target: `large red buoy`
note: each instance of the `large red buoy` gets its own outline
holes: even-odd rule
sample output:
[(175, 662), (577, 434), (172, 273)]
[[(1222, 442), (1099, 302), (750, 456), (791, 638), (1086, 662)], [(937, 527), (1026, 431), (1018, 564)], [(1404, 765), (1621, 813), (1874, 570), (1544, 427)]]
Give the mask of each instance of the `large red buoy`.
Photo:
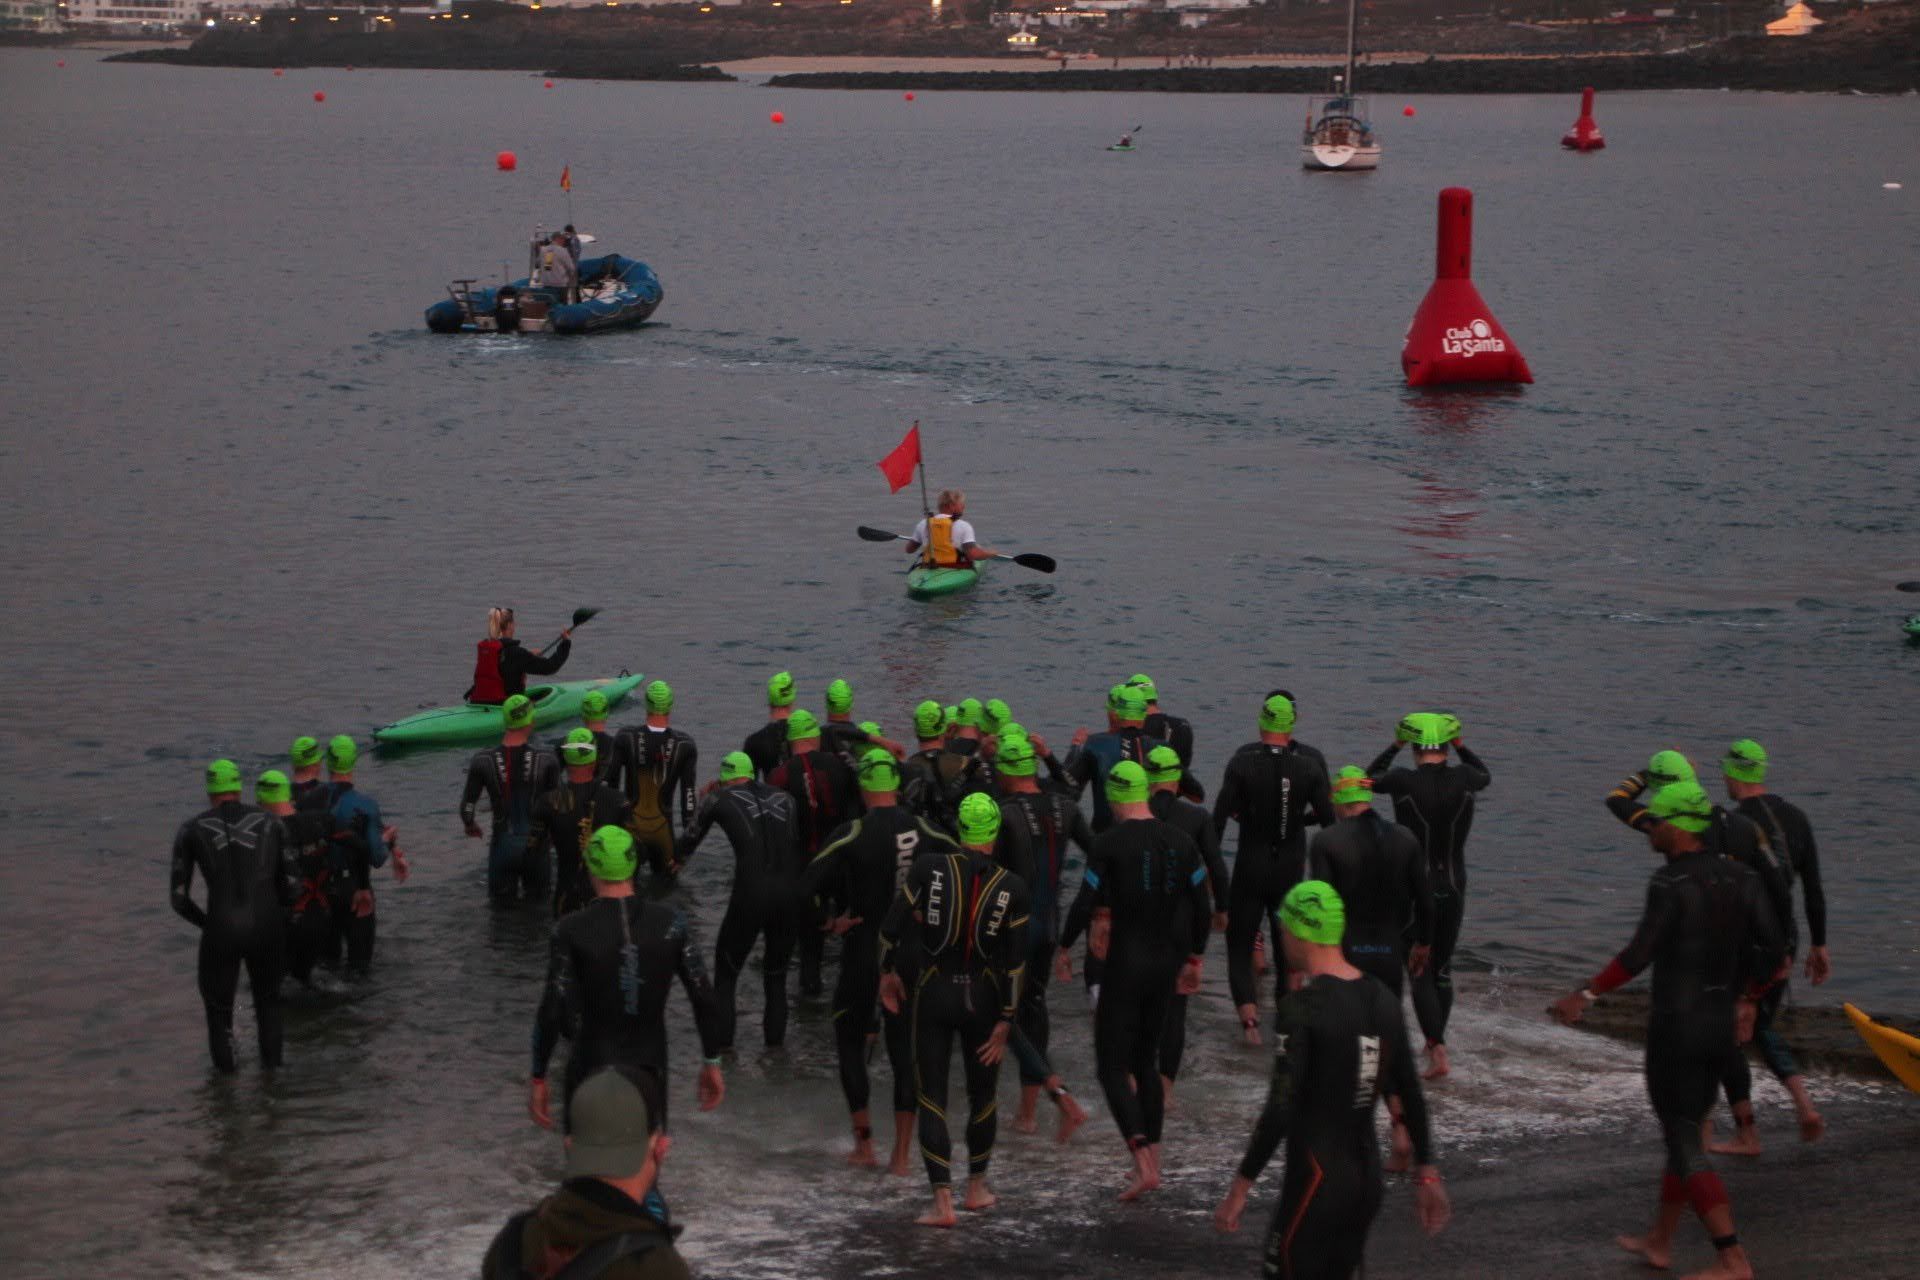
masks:
[(783, 112), (775, 111), (770, 114), (770, 122), (775, 125), (780, 125), (784, 123), (785, 118)]
[(496, 165), (500, 172), (513, 172), (517, 167), (517, 157), (513, 151), (502, 150), (496, 155)]
[(317, 103), (324, 103), (326, 100), (326, 95), (324, 91), (315, 91), (313, 95), (313, 101)]
[(1605, 148), (1605, 141), (1593, 118), (1592, 110), (1595, 91), (1592, 87), (1586, 87), (1583, 91), (1580, 114), (1574, 126), (1563, 137), (1560, 143), (1563, 147), (1581, 152), (1593, 151)]
[(1403, 344), (1402, 363), (1408, 385), (1421, 386), (1456, 383), (1530, 383), (1534, 380), (1526, 362), (1477, 291), (1471, 279), (1472, 233), (1472, 192), (1465, 188), (1451, 187), (1439, 192), (1436, 278), (1416, 312)]

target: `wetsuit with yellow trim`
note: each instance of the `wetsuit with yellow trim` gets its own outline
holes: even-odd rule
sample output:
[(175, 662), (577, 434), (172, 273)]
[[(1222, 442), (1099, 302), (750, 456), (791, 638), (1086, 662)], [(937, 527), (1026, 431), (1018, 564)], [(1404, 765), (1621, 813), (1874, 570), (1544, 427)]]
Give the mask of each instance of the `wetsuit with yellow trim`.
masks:
[(963, 849), (918, 858), (893, 903), (881, 930), (883, 972), (894, 972), (896, 946), (910, 934), (919, 941), (920, 974), (911, 995), (914, 1063), (922, 1155), (930, 1181), (937, 1188), (951, 1183), (951, 1145), (946, 1112), (953, 1042), (960, 1041), (969, 1107), (966, 1135), (970, 1177), (986, 1175), (997, 1131), (998, 1064), (982, 1065), (978, 1056), (999, 1022), (1015, 1022), (1025, 969), (1028, 892), (1021, 880), (974, 850)]
[(679, 730), (642, 724), (625, 727), (616, 736), (604, 779), (624, 794), (629, 810), (623, 822), (657, 877), (666, 875), (673, 862), (678, 834), (692, 828), (696, 805), (697, 746), (691, 736)]
[(581, 858), (593, 832), (603, 826), (623, 826), (629, 811), (620, 791), (597, 780), (580, 783), (564, 779), (536, 799), (531, 812), (528, 839), (529, 856), (544, 865), (550, 846), (554, 856), (553, 913), (556, 919), (590, 903), (595, 897)]
[(1359, 1272), (1368, 1231), (1384, 1195), (1374, 1111), (1382, 1094), (1398, 1098), (1419, 1166), (1433, 1163), (1428, 1113), (1397, 999), (1377, 979), (1365, 974), (1351, 980), (1320, 974), (1282, 1000), (1278, 1013), (1278, 1043), (1268, 1099), (1238, 1171), (1241, 1177), (1256, 1181), (1283, 1138), (1288, 1146), (1282, 1192), (1264, 1250), (1262, 1275), (1270, 1280), (1345, 1280)]

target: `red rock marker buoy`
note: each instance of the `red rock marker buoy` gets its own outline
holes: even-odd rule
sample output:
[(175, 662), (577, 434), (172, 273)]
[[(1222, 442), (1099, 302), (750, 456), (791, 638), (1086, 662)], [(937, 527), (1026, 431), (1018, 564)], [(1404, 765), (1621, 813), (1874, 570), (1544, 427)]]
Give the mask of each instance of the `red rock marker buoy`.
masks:
[(784, 114), (778, 111), (770, 113), (770, 123), (777, 125), (783, 124), (785, 119)]
[(313, 95), (313, 101), (317, 103), (324, 103), (326, 100), (326, 94), (322, 91), (315, 91)]
[(276, 77), (284, 77), (284, 68), (273, 68), (273, 75)]
[(1580, 114), (1575, 124), (1562, 138), (1561, 145), (1565, 148), (1581, 152), (1593, 151), (1605, 148), (1605, 141), (1593, 118), (1592, 110), (1595, 92), (1592, 87), (1586, 87), (1583, 91)]
[(1403, 347), (1402, 366), (1409, 386), (1423, 386), (1459, 383), (1530, 383), (1534, 380), (1526, 362), (1477, 291), (1471, 279), (1472, 235), (1472, 192), (1465, 188), (1449, 187), (1439, 193), (1436, 277), (1411, 322)]
[(502, 172), (513, 172), (517, 167), (517, 157), (514, 152), (503, 150), (496, 155), (496, 163), (498, 170)]
[(1403, 117), (1411, 118), (1416, 115), (1416, 109), (1411, 105), (1407, 105), (1403, 107)]
[(56, 65), (57, 68), (65, 68), (66, 64), (65, 60), (57, 60)]
[(554, 83), (551, 79), (544, 81), (544, 88), (549, 89), (554, 88)]
[(915, 101), (915, 94), (912, 92), (906, 92), (904, 95), (904, 101), (911, 102)]

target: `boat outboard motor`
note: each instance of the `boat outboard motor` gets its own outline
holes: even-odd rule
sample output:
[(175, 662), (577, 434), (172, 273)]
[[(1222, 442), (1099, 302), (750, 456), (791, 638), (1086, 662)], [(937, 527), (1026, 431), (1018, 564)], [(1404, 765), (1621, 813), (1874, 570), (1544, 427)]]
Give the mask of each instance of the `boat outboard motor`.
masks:
[(497, 331), (503, 333), (518, 333), (521, 323), (520, 298), (519, 290), (509, 285), (496, 290), (494, 316)]

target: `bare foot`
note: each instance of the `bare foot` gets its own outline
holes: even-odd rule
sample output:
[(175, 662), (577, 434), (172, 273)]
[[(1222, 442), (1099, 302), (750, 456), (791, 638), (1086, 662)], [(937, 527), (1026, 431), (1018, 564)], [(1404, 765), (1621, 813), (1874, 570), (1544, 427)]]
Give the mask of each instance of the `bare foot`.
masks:
[(1015, 1131), (1025, 1134), (1037, 1132), (1037, 1104), (1040, 1091), (1039, 1086), (1022, 1085), (1019, 1108), (1012, 1122)]
[(970, 1179), (963, 1207), (969, 1211), (981, 1212), (991, 1208), (997, 1203), (997, 1198), (984, 1179)]
[(1615, 1241), (1620, 1247), (1630, 1253), (1637, 1255), (1648, 1267), (1664, 1270), (1671, 1266), (1670, 1245), (1656, 1245), (1650, 1237), (1617, 1236)]
[(1751, 1125), (1737, 1126), (1735, 1135), (1732, 1139), (1724, 1141), (1710, 1141), (1706, 1146), (1711, 1153), (1753, 1157), (1761, 1154), (1762, 1149), (1757, 1134), (1757, 1127)]
[(1070, 1093), (1062, 1092), (1059, 1097), (1058, 1102), (1060, 1117), (1056, 1133), (1056, 1141), (1061, 1144), (1068, 1142), (1072, 1135), (1088, 1118), (1085, 1110)]
[(1825, 1127), (1824, 1118), (1817, 1112), (1809, 1110), (1801, 1115), (1799, 1121), (1800, 1134), (1803, 1142), (1813, 1142), (1818, 1140), (1824, 1135)]
[(848, 1165), (863, 1168), (877, 1168), (879, 1163), (870, 1139), (856, 1139), (855, 1145), (846, 1158)]
[(1443, 1078), (1450, 1074), (1450, 1065), (1446, 1045), (1439, 1043), (1428, 1045), (1427, 1053), (1429, 1065), (1423, 1073), (1423, 1079), (1431, 1080)]
[(1689, 1274), (1682, 1280), (1752, 1280), (1753, 1274), (1751, 1267), (1745, 1263), (1744, 1258), (1736, 1262), (1722, 1257), (1709, 1267)]
[(951, 1228), (957, 1225), (957, 1217), (954, 1210), (951, 1188), (946, 1186), (942, 1186), (935, 1189), (933, 1208), (916, 1219), (918, 1225), (940, 1228)]
[(902, 1155), (896, 1155), (887, 1168), (888, 1175), (895, 1177), (907, 1177), (911, 1175), (912, 1171), (910, 1156)]
[(1143, 1146), (1133, 1152), (1135, 1167), (1133, 1177), (1128, 1186), (1117, 1198), (1123, 1202), (1135, 1201), (1145, 1194), (1155, 1190), (1160, 1186), (1159, 1170), (1149, 1149)]

